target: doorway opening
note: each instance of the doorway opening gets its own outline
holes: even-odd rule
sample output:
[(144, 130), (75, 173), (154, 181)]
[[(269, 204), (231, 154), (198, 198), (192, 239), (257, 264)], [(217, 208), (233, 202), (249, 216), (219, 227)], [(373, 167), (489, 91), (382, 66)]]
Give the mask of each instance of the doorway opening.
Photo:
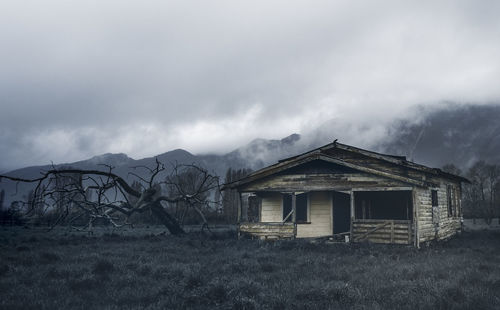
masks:
[(350, 195), (339, 192), (334, 191), (332, 194), (333, 224), (333, 233), (338, 234), (348, 232), (350, 231)]

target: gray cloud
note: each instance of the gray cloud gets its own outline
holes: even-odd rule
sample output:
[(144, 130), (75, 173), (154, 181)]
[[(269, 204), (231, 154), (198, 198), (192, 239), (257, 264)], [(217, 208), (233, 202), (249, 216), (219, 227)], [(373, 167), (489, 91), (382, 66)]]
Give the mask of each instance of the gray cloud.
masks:
[(500, 4), (496, 1), (471, 2), (467, 1), (416, 1), (412, 3), (396, 1), (354, 3), (337, 1), (311, 2), (287, 1), (266, 2), (106, 1), (4, 1), (0, 6), (0, 106), (0, 170), (31, 164), (71, 161), (106, 152), (125, 152), (133, 157), (149, 156), (179, 147), (195, 152), (224, 152), (245, 143), (256, 137), (280, 138), (293, 132), (305, 132), (333, 118), (370, 127), (380, 136), (384, 122), (405, 113), (414, 104), (433, 104), (444, 100), (480, 103), (499, 100), (500, 55)]

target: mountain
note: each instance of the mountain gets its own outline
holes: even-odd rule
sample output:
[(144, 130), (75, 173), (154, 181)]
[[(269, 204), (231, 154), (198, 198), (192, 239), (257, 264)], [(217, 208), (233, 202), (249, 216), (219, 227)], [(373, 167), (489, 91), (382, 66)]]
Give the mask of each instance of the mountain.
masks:
[(491, 163), (500, 163), (500, 105), (449, 105), (444, 108), (436, 109), (414, 108), (413, 119), (420, 119), (412, 122), (412, 118), (401, 119), (394, 122), (388, 129), (388, 139), (379, 145), (379, 149), (391, 154), (407, 156), (410, 160), (439, 168), (448, 163), (452, 163), (465, 170), (477, 161), (481, 159)]
[(464, 171), (479, 160), (500, 164), (500, 104), (474, 105), (445, 103), (432, 107), (420, 106), (412, 107), (403, 117), (393, 120), (387, 124), (377, 120), (352, 122), (341, 119), (333, 119), (319, 126), (303, 138), (307, 143), (309, 149), (329, 143), (336, 137), (340, 142), (382, 153), (405, 156), (409, 160), (432, 167), (441, 167), (451, 162)]
[(307, 150), (301, 143), (301, 136), (298, 134), (293, 134), (280, 140), (255, 139), (248, 144), (226, 155), (225, 158), (232, 158), (242, 163), (242, 166), (254, 169), (258, 169), (262, 167), (277, 161), (282, 158)]
[[(144, 167), (154, 167), (157, 158), (169, 168), (174, 164), (198, 164), (216, 175), (223, 176), (229, 167), (234, 169), (249, 168), (255, 170), (276, 162), (280, 159), (298, 154), (328, 143), (337, 137), (340, 142), (384, 153), (406, 156), (410, 160), (433, 167), (441, 167), (445, 164), (452, 163), (465, 170), (478, 160), (482, 159), (494, 163), (500, 163), (500, 105), (442, 105), (436, 108), (415, 107), (407, 116), (382, 125), (378, 122), (366, 123), (353, 123), (336, 119), (323, 124), (305, 135), (293, 134), (280, 140), (256, 139), (233, 151), (223, 155), (209, 154), (195, 155), (181, 149), (171, 151), (151, 157), (135, 160), (124, 154), (104, 154), (78, 162), (55, 165), (56, 169), (70, 166), (75, 168), (107, 170), (106, 165), (114, 167), (113, 172), (131, 182), (134, 178), (130, 172), (146, 177), (148, 172)], [(40, 171), (51, 169), (50, 165), (23, 168), (9, 172), (8, 175), (24, 178), (34, 178), (40, 175)], [(6, 204), (14, 200), (23, 198), (33, 186), (28, 184), (19, 184), (17, 194), (6, 194)], [(5, 189), (6, 193), (16, 193), (16, 183), (2, 181), (0, 185), (0, 189)], [(159, 176), (164, 177), (170, 170)]]
[[(172, 167), (177, 164), (194, 164), (205, 168), (212, 174), (224, 176), (228, 168), (238, 169), (243, 168), (258, 169), (269, 163), (270, 160), (278, 159), (282, 155), (293, 153), (294, 142), (300, 139), (299, 135), (295, 134), (281, 140), (271, 140), (257, 139), (245, 146), (224, 155), (207, 154), (203, 155), (194, 155), (182, 149), (178, 149), (151, 157), (135, 160), (122, 153), (116, 154), (108, 153), (96, 156), (86, 160), (55, 165), (34, 166), (18, 169), (7, 173), (5, 175), (28, 179), (32, 179), (40, 176), (40, 172), (56, 168), (72, 167), (77, 169), (109, 171), (109, 167), (113, 167), (113, 172), (130, 182), (137, 179), (132, 173), (147, 179), (150, 173), (144, 167), (154, 168), (157, 160), (166, 165), (166, 170), (159, 175), (158, 179), (164, 178), (172, 171)], [(35, 187), (32, 183), (16, 183), (4, 180), (0, 185), (0, 189), (4, 189), (6, 193), (5, 200), (6, 205), (15, 200), (25, 200), (29, 191)]]
[[(174, 150), (152, 157), (135, 160), (122, 153), (116, 154), (109, 153), (92, 157), (86, 160), (70, 163), (66, 163), (52, 166), (51, 165), (27, 167), (9, 172), (5, 175), (28, 179), (39, 177), (41, 171), (46, 171), (54, 168), (58, 169), (66, 167), (67, 168), (71, 167), (76, 169), (109, 171), (109, 167), (113, 167), (113, 172), (126, 180), (131, 182), (137, 178), (129, 174), (131, 172), (136, 174), (143, 178), (148, 176), (148, 170), (142, 167), (154, 167), (156, 163), (156, 158), (167, 165), (167, 168), (171, 168), (170, 163), (189, 164), (201, 164), (196, 156), (184, 150)], [(5, 200), (6, 205), (15, 200), (25, 200), (28, 192), (35, 187), (29, 183), (21, 183), (17, 184), (9, 181), (2, 181), (0, 184), (0, 189), (4, 189), (6, 193)], [(164, 177), (170, 170), (164, 173), (159, 177)]]

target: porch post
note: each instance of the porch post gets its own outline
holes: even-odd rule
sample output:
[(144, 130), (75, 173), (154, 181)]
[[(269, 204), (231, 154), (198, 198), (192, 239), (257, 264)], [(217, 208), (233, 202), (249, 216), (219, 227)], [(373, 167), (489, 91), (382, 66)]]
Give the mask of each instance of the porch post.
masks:
[(247, 193), (243, 193), (242, 195), (241, 214), (242, 220), (243, 222), (247, 222), (249, 221), (248, 216), (249, 202), (249, 198), (251, 194)]
[(238, 192), (237, 207), (237, 223), (239, 224), (241, 222), (241, 218), (242, 200), (242, 196), (240, 192)]
[(258, 222), (261, 222), (262, 220), (262, 197), (258, 196)]
[(416, 188), (413, 188), (412, 191), (413, 215), (413, 219), (414, 235), (415, 240), (414, 243), (415, 247), (420, 248), (419, 239), (419, 220), (418, 222), (419, 214), (418, 206), (419, 204), (418, 197)]
[(294, 232), (294, 236), (293, 238), (295, 239), (297, 235), (297, 231), (296, 216), (296, 196), (294, 191), (292, 194), (292, 219)]

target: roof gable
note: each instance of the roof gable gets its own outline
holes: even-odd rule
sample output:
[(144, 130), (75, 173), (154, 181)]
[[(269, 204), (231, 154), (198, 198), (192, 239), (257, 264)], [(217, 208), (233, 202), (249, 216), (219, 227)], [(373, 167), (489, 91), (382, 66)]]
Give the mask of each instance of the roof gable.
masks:
[[(407, 161), (404, 156), (395, 156), (377, 153), (338, 143), (336, 141), (308, 152), (284, 159), (275, 164), (259, 170), (238, 181), (226, 185), (223, 187), (235, 188), (240, 186), (284, 171), (296, 167), (319, 160), (335, 164), (346, 168), (364, 172), (388, 178), (423, 187), (428, 187), (437, 186), (434, 183), (427, 181), (425, 175), (428, 174), (435, 176), (439, 176), (461, 182), (469, 182), (464, 178), (446, 173), (438, 169), (428, 167)], [(381, 166), (376, 164), (381, 162), (389, 166), (397, 168), (396, 172), (380, 168)], [(411, 175), (407, 172), (411, 170)]]
[(356, 173), (357, 170), (348, 167), (344, 165), (340, 165), (336, 163), (326, 161), (318, 158), (287, 169), (276, 174), (294, 174), (298, 175), (305, 174), (335, 174)]

